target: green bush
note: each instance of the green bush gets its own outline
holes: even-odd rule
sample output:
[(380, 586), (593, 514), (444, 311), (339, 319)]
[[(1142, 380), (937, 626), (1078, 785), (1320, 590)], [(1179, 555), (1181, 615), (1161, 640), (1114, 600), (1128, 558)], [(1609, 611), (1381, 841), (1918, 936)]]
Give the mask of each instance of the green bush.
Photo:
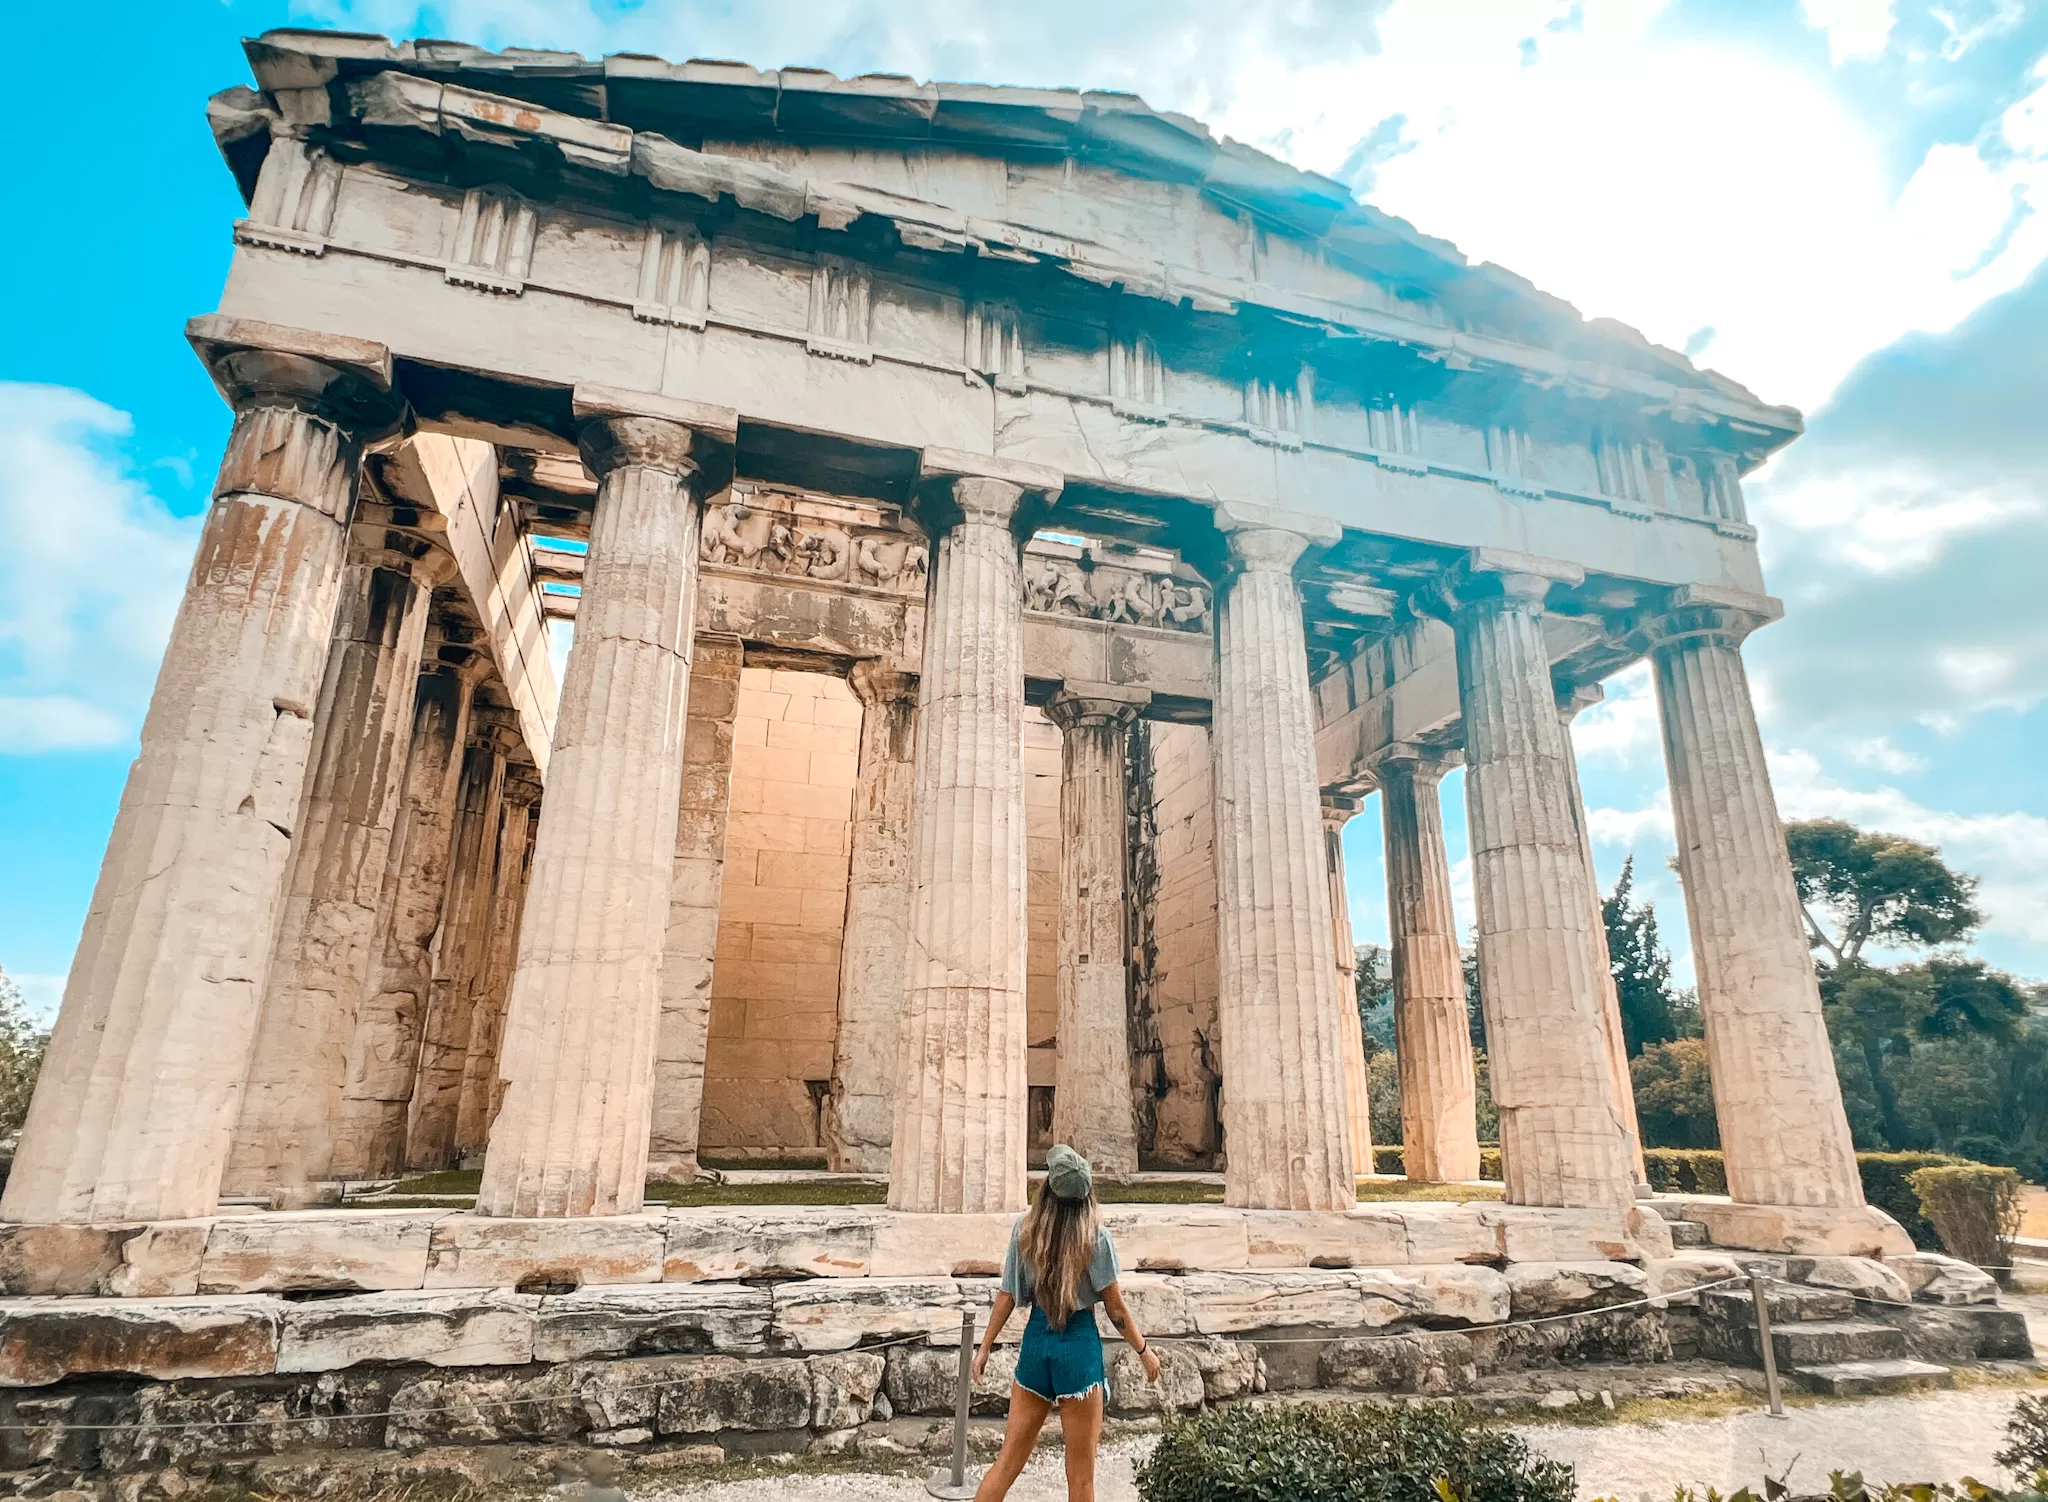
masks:
[(2020, 1398), (2006, 1428), (2008, 1445), (1994, 1456), (1997, 1463), (2015, 1474), (2048, 1473), (2048, 1396), (2027, 1396)]
[[(1724, 1498), (1726, 1502), (2048, 1502), (2048, 1470), (2036, 1471), (2027, 1487), (2010, 1491), (1993, 1488), (1967, 1477), (1957, 1482), (1868, 1483), (1859, 1472), (1832, 1472), (1829, 1489), (1825, 1493), (1795, 1494), (1779, 1480), (1766, 1480), (1760, 1488), (1743, 1487)], [(1724, 1502), (1721, 1493), (1710, 1488), (1703, 1492), (1682, 1484), (1673, 1491), (1671, 1502)]]
[(1137, 1489), (1142, 1502), (1444, 1502), (1573, 1502), (1576, 1484), (1571, 1466), (1534, 1455), (1520, 1436), (1487, 1427), (1463, 1406), (1360, 1406), (1236, 1405), (1168, 1423), (1157, 1446), (1137, 1470)]
[(1939, 1249), (1942, 1243), (1932, 1223), (1922, 1214), (1919, 1198), (1909, 1182), (1912, 1173), (1927, 1167), (1957, 1164), (1963, 1160), (1947, 1154), (1926, 1152), (1869, 1152), (1856, 1155), (1867, 1202), (1895, 1218), (1920, 1248)]
[(1717, 1149), (1647, 1148), (1643, 1152), (1649, 1184), (1660, 1192), (1698, 1194), (1724, 1194), (1728, 1191), (1723, 1156)]
[(1403, 1150), (1399, 1145), (1376, 1145), (1373, 1150), (1374, 1161), (1373, 1172), (1384, 1175), (1399, 1175), (1405, 1172)]
[(1480, 1178), (1487, 1180), (1504, 1180), (1503, 1154), (1499, 1146), (1482, 1146), (1480, 1153)]
[(2002, 1271), (2011, 1265), (2014, 1241), (2020, 1228), (2019, 1175), (2015, 1169), (1971, 1164), (1926, 1167), (1913, 1173), (1909, 1181), (1919, 1200), (1922, 1215), (1935, 1226), (1943, 1247), (1952, 1255), (1984, 1267)]

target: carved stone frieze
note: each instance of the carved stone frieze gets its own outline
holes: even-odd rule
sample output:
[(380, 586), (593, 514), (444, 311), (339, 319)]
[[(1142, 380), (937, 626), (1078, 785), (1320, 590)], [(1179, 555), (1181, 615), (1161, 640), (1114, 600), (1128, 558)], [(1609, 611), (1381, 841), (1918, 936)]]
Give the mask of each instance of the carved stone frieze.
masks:
[[(871, 526), (851, 519), (812, 514), (821, 509), (794, 497), (737, 491), (730, 499), (707, 509), (700, 546), (702, 562), (718, 566), (833, 583), (851, 584), (903, 594), (923, 594), (930, 550), (922, 537), (889, 524), (894, 519), (877, 509)], [(834, 504), (833, 513), (848, 509)]]
[(1200, 633), (1211, 629), (1211, 599), (1206, 585), (1165, 571), (1094, 562), (1087, 554), (1078, 559), (1027, 553), (1023, 575), (1024, 609), (1034, 612)]

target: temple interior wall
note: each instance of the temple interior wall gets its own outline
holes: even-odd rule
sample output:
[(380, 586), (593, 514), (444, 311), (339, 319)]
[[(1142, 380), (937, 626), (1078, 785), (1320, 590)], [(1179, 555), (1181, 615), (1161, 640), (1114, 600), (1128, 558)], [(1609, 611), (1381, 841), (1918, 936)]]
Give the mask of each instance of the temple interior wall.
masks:
[(816, 1152), (819, 1148), (819, 1110), (831, 1077), (851, 829), (862, 707), (844, 679), (825, 673), (744, 667), (734, 734), (732, 792), (712, 993), (701, 1133), (702, 1152), (740, 1156)]
[(1134, 852), (1135, 946), (1142, 951), (1133, 1021), (1142, 1160), (1165, 1166), (1210, 1166), (1221, 1143), (1217, 1111), (1217, 1036), (1218, 966), (1210, 732), (1206, 726), (1154, 722), (1137, 739), (1146, 764), (1133, 770), (1133, 798), (1142, 802), (1133, 821), (1152, 849)]
[(1027, 844), (1027, 958), (1026, 975), (1030, 1151), (1040, 1154), (1051, 1145), (1052, 1106), (1057, 1064), (1057, 1022), (1058, 925), (1060, 896), (1062, 733), (1037, 707), (1026, 707), (1024, 731), (1024, 765)]

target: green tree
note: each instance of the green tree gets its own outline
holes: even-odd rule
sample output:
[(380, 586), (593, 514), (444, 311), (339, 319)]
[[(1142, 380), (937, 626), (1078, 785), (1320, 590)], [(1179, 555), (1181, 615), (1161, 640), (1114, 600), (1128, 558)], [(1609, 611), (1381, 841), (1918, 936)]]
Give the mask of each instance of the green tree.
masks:
[(23, 1124), (48, 1039), (48, 1029), (38, 1028), (30, 1018), (19, 985), (0, 968), (0, 1154), (11, 1158), (13, 1143)]
[(1787, 825), (1787, 845), (1811, 943), (1819, 953), (1819, 978), (1830, 1034), (1860, 1055), (1883, 1142), (1895, 1151), (1925, 1145), (1940, 1135), (1934, 1123), (1914, 1120), (1900, 1094), (1892, 1065), (1909, 1060), (1917, 1043), (1978, 1037), (2006, 1046), (2020, 1040), (2028, 996), (2013, 979), (1975, 960), (1941, 957), (1885, 968), (1865, 958), (1870, 947), (1925, 951), (1967, 940), (1981, 923), (1976, 878), (1950, 869), (1937, 848), (1895, 835), (1862, 831), (1840, 820), (1812, 820)]
[(1382, 1050), (1393, 1051), (1397, 1045), (1392, 1004), (1391, 956), (1387, 950), (1375, 944), (1362, 944), (1355, 948), (1354, 989), (1366, 1055), (1370, 1059)]
[(1720, 1146), (1705, 1041), (1699, 1038), (1684, 1038), (1646, 1045), (1629, 1065), (1644, 1144), (1653, 1147), (1708, 1148)]
[(1627, 1054), (1633, 1059), (1647, 1047), (1698, 1034), (1697, 1001), (1672, 983), (1670, 953), (1662, 946), (1653, 903), (1634, 899), (1633, 854), (1626, 859), (1613, 893), (1601, 903)]
[[(1786, 840), (1811, 942), (1836, 967), (1859, 964), (1866, 945), (1922, 950), (1967, 940), (1983, 922), (1976, 904), (1978, 879), (1951, 870), (1934, 847), (1889, 834), (1864, 832), (1840, 820), (1809, 820), (1786, 825)], [(1834, 920), (1833, 934), (1819, 920), (1823, 915)]]

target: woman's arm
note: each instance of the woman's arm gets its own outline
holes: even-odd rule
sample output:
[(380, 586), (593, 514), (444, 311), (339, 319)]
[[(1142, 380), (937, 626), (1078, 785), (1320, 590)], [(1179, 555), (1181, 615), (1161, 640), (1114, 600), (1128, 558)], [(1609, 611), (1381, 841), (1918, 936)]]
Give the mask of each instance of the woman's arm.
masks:
[(977, 1383), (981, 1381), (993, 1346), (1017, 1305), (1010, 1292), (998, 1292), (994, 1301), (986, 1330), (972, 1363), (972, 1380)]
[(1100, 1290), (1100, 1298), (1113, 1324), (1130, 1347), (1139, 1355), (1149, 1381), (1156, 1383), (1160, 1379), (1161, 1369), (1158, 1354), (1151, 1351), (1128, 1308), (1118, 1284), (1113, 1283)]

